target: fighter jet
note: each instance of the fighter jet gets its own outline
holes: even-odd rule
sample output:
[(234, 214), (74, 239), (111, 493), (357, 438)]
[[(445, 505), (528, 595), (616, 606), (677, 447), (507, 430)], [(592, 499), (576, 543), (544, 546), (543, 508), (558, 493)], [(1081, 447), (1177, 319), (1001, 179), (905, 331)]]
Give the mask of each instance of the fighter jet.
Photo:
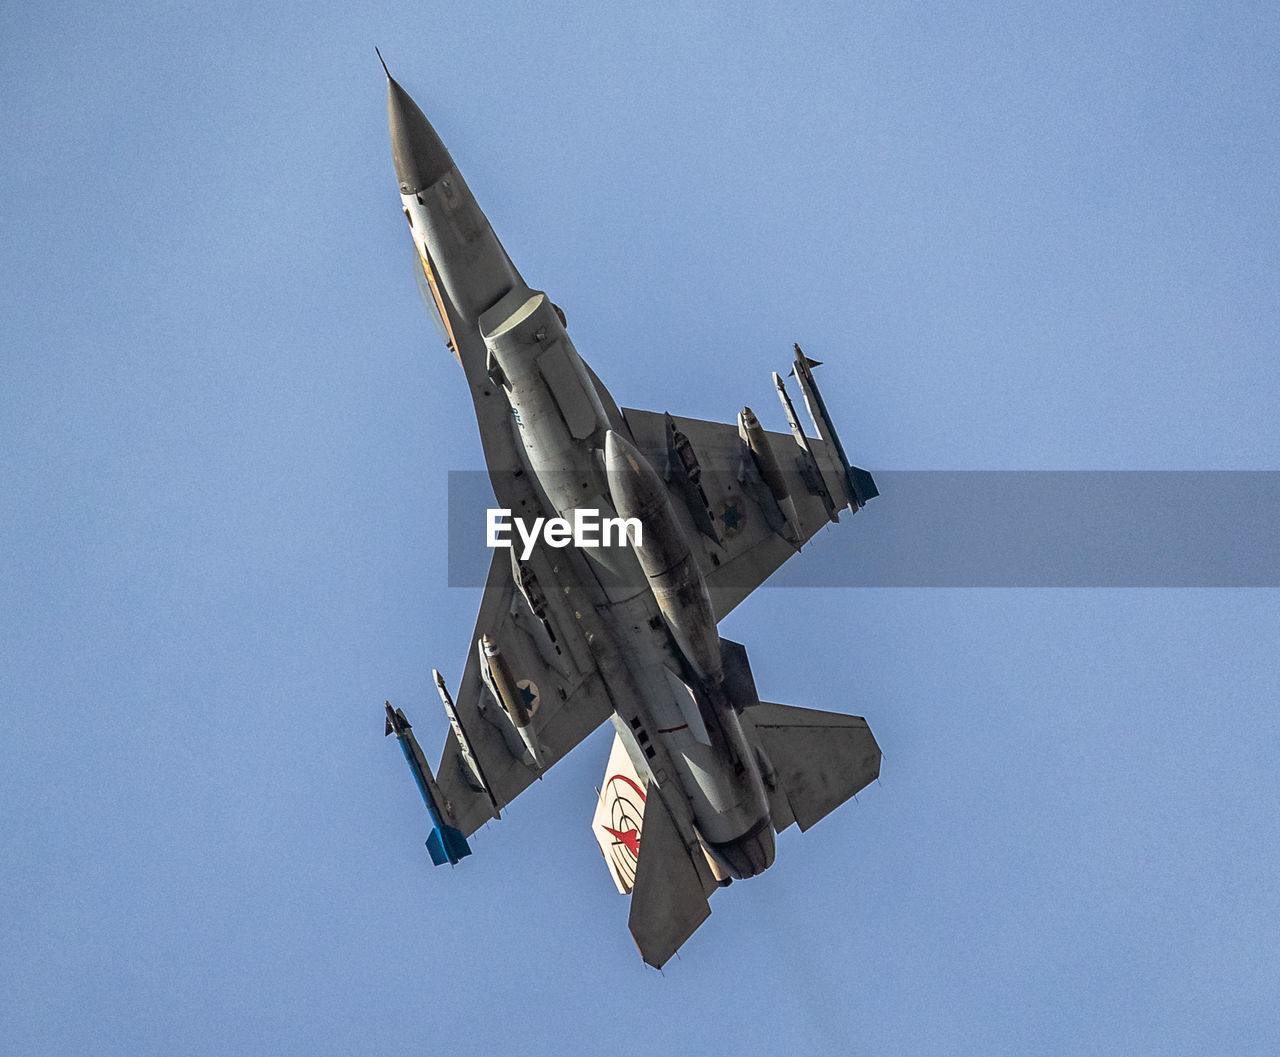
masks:
[[(807, 432), (778, 373), (772, 376), (789, 432), (767, 432), (747, 407), (729, 424), (619, 407), (568, 337), (564, 313), (542, 292), (528, 286), (497, 238), (446, 148), (417, 105), (387, 71), (389, 124), (402, 210), (413, 240), (420, 290), (442, 339), (463, 369), (491, 481), (511, 547), (496, 546), (457, 696), (433, 673), (451, 727), (434, 776), (402, 711), (386, 705), (386, 732), (399, 738), (433, 822), (428, 846), (433, 862), (455, 864), (471, 853), (467, 839), (606, 720), (616, 731), (592, 826), (618, 891), (630, 895), (629, 928), (646, 964), (661, 967), (710, 914), (709, 895), (734, 880), (759, 874), (775, 861), (775, 835), (794, 823), (806, 830), (879, 776), (881, 752), (864, 718), (760, 700), (743, 645), (719, 637), (717, 623), (844, 508), (855, 513), (878, 493), (871, 475), (848, 461), (807, 358), (796, 345), (793, 372), (813, 424)], [(583, 525), (603, 524), (599, 537), (572, 534)]]

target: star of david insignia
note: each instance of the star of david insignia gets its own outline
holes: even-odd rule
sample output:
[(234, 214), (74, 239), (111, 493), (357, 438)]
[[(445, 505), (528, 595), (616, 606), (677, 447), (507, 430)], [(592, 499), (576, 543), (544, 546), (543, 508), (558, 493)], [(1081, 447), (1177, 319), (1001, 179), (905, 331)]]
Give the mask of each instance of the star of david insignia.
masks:
[(735, 502), (725, 503), (719, 519), (724, 524), (724, 536), (731, 537), (737, 535), (742, 529), (745, 518), (745, 513)]
[(517, 682), (517, 690), (527, 710), (531, 713), (535, 710), (540, 700), (540, 696), (537, 686), (531, 681), (527, 679), (522, 679)]

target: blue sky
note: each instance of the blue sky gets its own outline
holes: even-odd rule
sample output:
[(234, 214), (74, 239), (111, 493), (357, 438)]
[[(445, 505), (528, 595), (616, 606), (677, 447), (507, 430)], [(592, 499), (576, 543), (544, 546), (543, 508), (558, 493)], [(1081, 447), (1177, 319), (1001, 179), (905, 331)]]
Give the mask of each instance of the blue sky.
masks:
[(1163, 5), (744, 5), (692, 13), (677, 5), (320, 5), (296, 10), (216, 4), (5, 8), (0, 183), (0, 456), (3, 613), (0, 634), (0, 1048), (20, 1054), (453, 1053), (1271, 1053), (1280, 1028), (1276, 829), (1280, 616), (1275, 590), (761, 590), (721, 630), (746, 644), (764, 697), (866, 715), (885, 752), (883, 782), (806, 834), (784, 833), (775, 869), (714, 896), (712, 917), (662, 975), (642, 966), (588, 825), (610, 735), (601, 731), (472, 842), (476, 853), (453, 871), (429, 867), (425, 815), (396, 746), (382, 737), (382, 700), (404, 706), (426, 744), (444, 738), (429, 668), (458, 683), (478, 593), (446, 587), (446, 473), (481, 466), (464, 380), (417, 301), (387, 141), (384, 86), (373, 45), (434, 122), (524, 276), (565, 308), (576, 344), (623, 404), (727, 420), (746, 402), (778, 429), (769, 380), (796, 340), (825, 365), (818, 376), (851, 458), (872, 469), (1280, 469), (1278, 15), (1267, 4)]

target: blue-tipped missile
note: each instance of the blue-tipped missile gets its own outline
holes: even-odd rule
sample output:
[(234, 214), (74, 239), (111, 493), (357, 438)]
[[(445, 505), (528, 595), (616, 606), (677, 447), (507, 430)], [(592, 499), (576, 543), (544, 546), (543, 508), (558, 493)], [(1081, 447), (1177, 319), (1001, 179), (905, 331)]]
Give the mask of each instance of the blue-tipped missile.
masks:
[(853, 466), (847, 458), (810, 368), (821, 364), (806, 357), (798, 344), (793, 344), (796, 357), (792, 371), (800, 385), (805, 402), (819, 435), (834, 451), (844, 475), (843, 490), (846, 494), (850, 509), (855, 512), (879, 494), (871, 474), (862, 468)]
[(462, 832), (446, 822), (441, 806), (442, 798), (422, 751), (402, 710), (394, 709), (388, 701), (385, 706), (386, 714), (385, 735), (395, 734), (421, 793), (434, 828), (426, 842), (426, 846), (435, 865), (455, 864), (472, 852)]

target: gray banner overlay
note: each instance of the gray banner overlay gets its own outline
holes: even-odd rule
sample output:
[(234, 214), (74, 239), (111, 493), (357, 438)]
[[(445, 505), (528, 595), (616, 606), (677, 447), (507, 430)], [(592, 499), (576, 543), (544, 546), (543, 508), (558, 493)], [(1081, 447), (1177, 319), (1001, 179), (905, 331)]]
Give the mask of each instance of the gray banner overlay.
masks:
[[(882, 494), (855, 516), (844, 510), (839, 524), (821, 532), (768, 580), (766, 586), (791, 587), (1280, 587), (1280, 471), (872, 471)], [(485, 511), (496, 504), (488, 475), (482, 471), (454, 471), (449, 474), (448, 582), (450, 586), (483, 587), (493, 553), (485, 545)]]

